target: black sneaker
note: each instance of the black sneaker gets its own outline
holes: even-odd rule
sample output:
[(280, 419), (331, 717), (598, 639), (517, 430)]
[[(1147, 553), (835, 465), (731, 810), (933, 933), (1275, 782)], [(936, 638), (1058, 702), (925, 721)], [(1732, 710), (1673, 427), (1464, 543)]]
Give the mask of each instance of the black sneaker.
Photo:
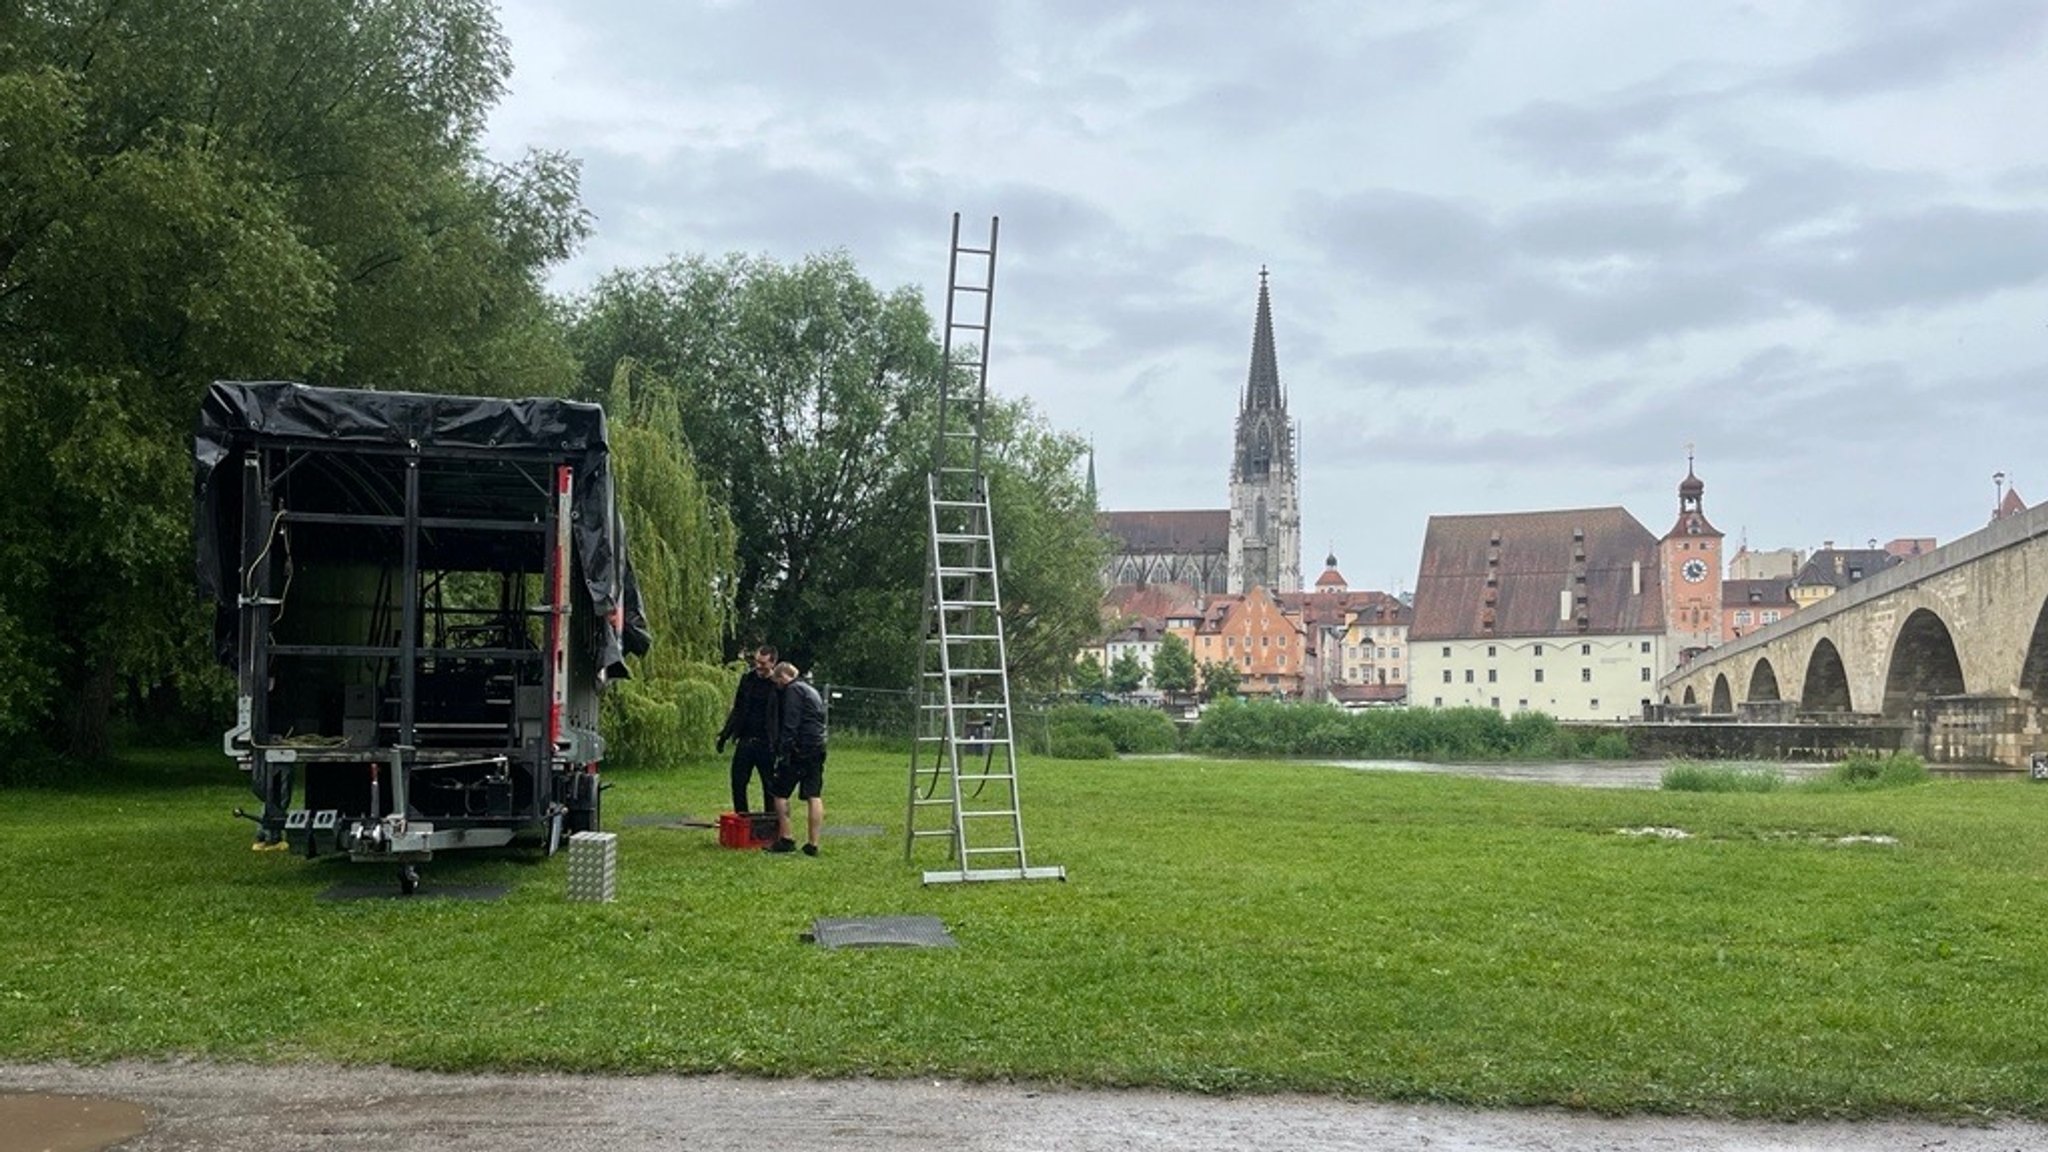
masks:
[(782, 854), (796, 851), (796, 843), (791, 839), (783, 838), (775, 841), (766, 847), (765, 852)]
[(806, 843), (802, 847), (803, 854), (813, 857), (819, 856), (819, 846), (814, 843)]

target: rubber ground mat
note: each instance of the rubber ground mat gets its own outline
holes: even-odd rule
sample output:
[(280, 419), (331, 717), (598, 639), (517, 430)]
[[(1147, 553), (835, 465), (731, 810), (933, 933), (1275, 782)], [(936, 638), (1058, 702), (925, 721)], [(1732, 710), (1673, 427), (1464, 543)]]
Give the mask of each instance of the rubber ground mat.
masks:
[(508, 883), (458, 884), (436, 884), (429, 878), (423, 881), (417, 891), (409, 895), (401, 892), (394, 878), (384, 883), (344, 883), (336, 884), (318, 894), (315, 899), (327, 902), (338, 902), (381, 899), (416, 901), (434, 899), (489, 902), (500, 900), (509, 894), (512, 886)]
[(826, 948), (905, 947), (930, 948), (957, 948), (957, 943), (938, 918), (923, 915), (839, 919), (821, 918), (815, 920), (809, 939)]

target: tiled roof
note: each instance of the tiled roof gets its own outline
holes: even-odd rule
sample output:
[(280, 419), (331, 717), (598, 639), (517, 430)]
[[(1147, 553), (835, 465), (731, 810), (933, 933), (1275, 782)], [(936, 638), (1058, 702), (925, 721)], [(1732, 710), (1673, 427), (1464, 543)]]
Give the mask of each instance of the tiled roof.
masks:
[(1794, 587), (1830, 586), (1839, 590), (1901, 562), (1902, 558), (1881, 549), (1822, 549), (1814, 552), (1792, 581)]
[(1412, 618), (1412, 611), (1394, 597), (1384, 592), (1368, 590), (1338, 591), (1317, 590), (1306, 592), (1281, 592), (1273, 597), (1284, 612), (1299, 618), (1305, 626), (1346, 626), (1354, 613), (1370, 622), (1389, 624), (1408, 624)]
[(1398, 703), (1407, 697), (1407, 688), (1406, 684), (1334, 684), (1330, 689), (1332, 696), (1341, 703)]
[(1732, 579), (1724, 581), (1722, 588), (1722, 604), (1724, 608), (1741, 608), (1753, 605), (1784, 605), (1793, 603), (1790, 593), (1791, 578), (1769, 578), (1765, 579)]
[(1120, 551), (1128, 553), (1228, 553), (1230, 511), (1224, 510), (1123, 511), (1101, 512), (1097, 518), (1098, 527), (1121, 542)]
[(1168, 617), (1197, 615), (1200, 610), (1200, 595), (1186, 584), (1163, 583), (1159, 584), (1126, 584), (1113, 586), (1105, 593), (1102, 603), (1104, 619), (1113, 621), (1133, 617), (1159, 619)]
[[(1499, 637), (1653, 633), (1664, 631), (1658, 542), (1625, 508), (1605, 507), (1534, 512), (1438, 516), (1429, 519), (1414, 597), (1410, 641)], [(1573, 612), (1561, 619), (1561, 592), (1573, 593)]]

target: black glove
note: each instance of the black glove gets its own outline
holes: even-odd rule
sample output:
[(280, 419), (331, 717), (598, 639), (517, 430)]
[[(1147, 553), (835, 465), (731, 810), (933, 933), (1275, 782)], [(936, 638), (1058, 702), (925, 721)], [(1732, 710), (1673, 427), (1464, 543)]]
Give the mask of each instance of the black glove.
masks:
[(716, 741), (715, 747), (718, 754), (723, 754), (727, 739), (725, 735), (721, 734)]

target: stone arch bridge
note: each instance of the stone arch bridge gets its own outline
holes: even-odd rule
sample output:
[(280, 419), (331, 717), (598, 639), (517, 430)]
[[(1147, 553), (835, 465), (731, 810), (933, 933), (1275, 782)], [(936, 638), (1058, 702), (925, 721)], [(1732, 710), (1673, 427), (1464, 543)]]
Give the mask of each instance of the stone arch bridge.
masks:
[(2048, 747), (2048, 504), (2043, 504), (1869, 577), (1808, 608), (1700, 655), (1659, 682), (1660, 697), (1673, 713), (1736, 721), (1889, 723), (1906, 727), (1902, 743), (1939, 762), (1991, 762), (2023, 766), (2032, 753)]

